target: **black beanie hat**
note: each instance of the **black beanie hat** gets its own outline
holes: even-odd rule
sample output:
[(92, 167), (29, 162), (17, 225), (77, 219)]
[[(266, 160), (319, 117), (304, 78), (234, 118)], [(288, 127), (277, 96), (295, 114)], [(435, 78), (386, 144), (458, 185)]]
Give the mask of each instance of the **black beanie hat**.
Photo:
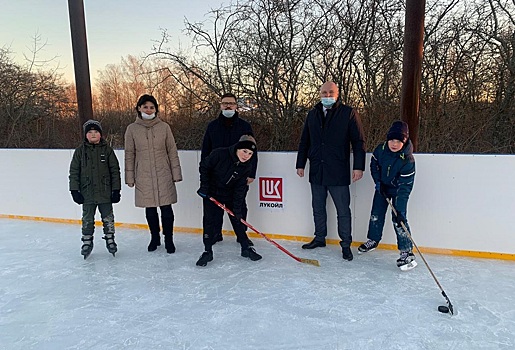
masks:
[(102, 128), (100, 122), (93, 120), (90, 119), (83, 124), (84, 135), (85, 135), (91, 130), (95, 130), (99, 132), (102, 136)]
[(396, 121), (394, 122), (393, 122), (387, 134), (387, 140), (394, 140), (392, 139), (398, 140), (404, 143), (408, 140), (409, 136), (409, 133), (408, 124), (402, 121)]
[(255, 152), (257, 148), (255, 138), (249, 135), (242, 135), (239, 140), (236, 146), (236, 149), (247, 149)]

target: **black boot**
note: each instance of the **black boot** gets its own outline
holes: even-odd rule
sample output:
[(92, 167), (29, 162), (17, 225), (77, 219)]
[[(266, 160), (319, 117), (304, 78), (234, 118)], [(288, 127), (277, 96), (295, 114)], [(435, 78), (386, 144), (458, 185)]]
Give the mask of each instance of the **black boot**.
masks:
[(207, 263), (213, 260), (213, 252), (211, 251), (204, 251), (201, 256), (196, 263), (197, 266), (201, 266), (203, 267), (207, 266)]
[(262, 259), (262, 256), (257, 253), (253, 247), (247, 247), (249, 248), (245, 249), (242, 248), (241, 252), (241, 256), (244, 257), (251, 259), (249, 260), (256, 261)]
[(353, 260), (353, 255), (352, 251), (350, 247), (342, 247), (342, 256), (344, 260), (351, 261)]
[(317, 240), (317, 238), (314, 238), (311, 242), (306, 244), (302, 245), (302, 249), (314, 249), (320, 247), (325, 247), (326, 245), (325, 240)]
[(173, 234), (166, 234), (165, 237), (165, 247), (168, 254), (170, 254), (175, 253), (176, 249), (176, 248), (173, 241)]
[(151, 252), (156, 250), (158, 246), (162, 245), (161, 244), (160, 240), (160, 236), (159, 232), (155, 233), (151, 233), (151, 240), (147, 248), (148, 251)]
[(165, 247), (168, 254), (170, 254), (175, 253), (176, 249), (176, 248), (173, 241), (173, 226), (174, 218), (172, 213), (172, 216), (162, 216), (163, 233), (165, 237)]
[(157, 247), (161, 245), (160, 238), (160, 231), (159, 218), (156, 214), (156, 216), (149, 216), (147, 215), (146, 217), (148, 225), (150, 230), (151, 236), (151, 240), (148, 246), (148, 250), (149, 252), (154, 251), (158, 248)]

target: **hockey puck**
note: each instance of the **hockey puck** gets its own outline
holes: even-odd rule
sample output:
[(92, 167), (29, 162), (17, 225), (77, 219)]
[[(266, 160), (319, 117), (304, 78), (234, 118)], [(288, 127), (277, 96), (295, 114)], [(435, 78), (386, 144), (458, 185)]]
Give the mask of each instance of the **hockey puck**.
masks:
[(446, 306), (440, 305), (442, 306), (438, 306), (438, 311), (442, 313), (449, 313), (449, 308)]

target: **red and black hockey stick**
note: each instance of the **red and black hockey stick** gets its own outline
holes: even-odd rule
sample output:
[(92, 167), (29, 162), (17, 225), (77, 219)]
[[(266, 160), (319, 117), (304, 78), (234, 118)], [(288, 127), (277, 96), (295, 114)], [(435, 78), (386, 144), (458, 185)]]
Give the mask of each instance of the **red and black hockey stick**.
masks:
[[(310, 264), (316, 266), (320, 266), (319, 260), (301, 258), (294, 255), (283, 247), (259, 231), (243, 219), (240, 221), (249, 228), (266, 239), (266, 240), (274, 245), (279, 249), (288, 255), (292, 258), (299, 262), (304, 263)], [(235, 216), (233, 212), (224, 205), (212, 197), (208, 197), (212, 202), (232, 216)]]

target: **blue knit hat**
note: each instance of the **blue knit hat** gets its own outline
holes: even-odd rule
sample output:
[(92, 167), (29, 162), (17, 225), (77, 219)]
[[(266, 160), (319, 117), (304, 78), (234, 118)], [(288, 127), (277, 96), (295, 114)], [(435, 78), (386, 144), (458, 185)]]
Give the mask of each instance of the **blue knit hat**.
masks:
[(387, 134), (387, 140), (394, 140), (392, 139), (398, 140), (404, 143), (408, 140), (409, 136), (409, 131), (408, 124), (402, 121), (396, 121), (394, 122), (393, 122)]

